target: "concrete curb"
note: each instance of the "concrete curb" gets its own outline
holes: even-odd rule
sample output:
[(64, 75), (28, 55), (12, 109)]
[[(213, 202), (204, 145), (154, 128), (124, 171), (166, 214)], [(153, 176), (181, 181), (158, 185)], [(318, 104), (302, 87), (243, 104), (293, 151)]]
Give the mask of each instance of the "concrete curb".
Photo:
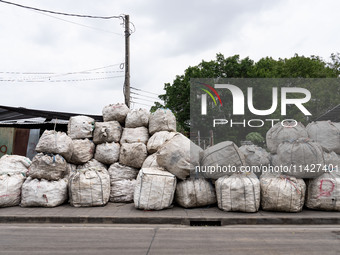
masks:
[(73, 224), (161, 224), (182, 225), (203, 226), (207, 225), (213, 226), (236, 225), (323, 225), (330, 224), (335, 225), (340, 224), (340, 218), (336, 217), (321, 217), (317, 218), (313, 217), (265, 217), (261, 216), (257, 217), (242, 217), (222, 218), (214, 217), (204, 218), (190, 217), (186, 218), (174, 217), (104, 217), (82, 216), (77, 217), (71, 216), (2, 216), (0, 219), (0, 224), (11, 223), (40, 223)]
[(175, 206), (169, 209), (158, 211), (145, 211), (136, 209), (133, 204), (114, 203), (110, 203), (102, 207), (82, 207), (76, 208), (66, 204), (52, 208), (33, 207), (29, 208), (15, 207), (0, 208), (0, 224), (13, 223), (32, 223), (81, 224), (163, 224), (180, 225), (203, 226), (246, 225), (327, 225), (336, 225), (340, 224), (340, 212), (317, 211), (313, 210), (305, 209), (301, 212), (297, 213), (259, 211), (255, 213), (227, 212), (219, 210), (216, 206), (203, 208), (197, 208), (187, 209)]

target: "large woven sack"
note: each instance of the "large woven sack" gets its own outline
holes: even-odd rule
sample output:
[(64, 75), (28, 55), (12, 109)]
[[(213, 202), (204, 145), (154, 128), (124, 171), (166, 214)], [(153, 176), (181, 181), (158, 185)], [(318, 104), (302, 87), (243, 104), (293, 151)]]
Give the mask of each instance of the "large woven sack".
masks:
[(126, 143), (142, 143), (147, 144), (149, 137), (149, 133), (147, 128), (145, 127), (139, 127), (135, 128), (124, 128), (122, 134), (120, 142), (121, 144)]
[(208, 148), (200, 153), (201, 163), (201, 170), (200, 174), (204, 177), (213, 179), (217, 179), (223, 176), (227, 175), (231, 175), (236, 172), (240, 171), (242, 166), (245, 166), (246, 164), (245, 158), (243, 154), (233, 142), (229, 141), (225, 141), (217, 144)]
[(107, 169), (107, 166), (104, 164), (100, 162), (95, 159), (91, 159), (91, 160), (82, 165), (78, 165), (77, 168), (77, 170), (85, 170), (91, 168), (103, 168)]
[(266, 135), (266, 142), (268, 150), (272, 153), (276, 153), (279, 144), (285, 141), (291, 141), (295, 140), (299, 138), (307, 138), (308, 136), (306, 129), (303, 124), (299, 122), (296, 126), (293, 126), (297, 123), (293, 122), (288, 122), (286, 121), (284, 122), (285, 126), (283, 126), (280, 122), (276, 124), (271, 128), (268, 131)]
[(146, 169), (141, 169), (137, 177), (135, 189), (134, 194), (134, 203), (135, 207), (139, 209), (150, 210), (160, 210), (171, 207), (173, 201), (176, 185), (176, 177), (172, 174), (166, 171), (163, 171), (156, 168), (144, 168)]
[(99, 144), (107, 142), (109, 143), (114, 142), (119, 142), (121, 137), (122, 132), (122, 128), (119, 122), (117, 121), (110, 121), (108, 122), (96, 122), (95, 124), (95, 128), (93, 134), (93, 141), (95, 144)]
[(278, 156), (277, 154), (271, 154), (270, 157), (270, 162), (272, 166), (278, 166), (279, 165)]
[(139, 170), (134, 168), (122, 165), (118, 163), (114, 163), (116, 164), (112, 164), (108, 170), (110, 177), (111, 185), (110, 202), (132, 202), (133, 200), (134, 189), (136, 180), (135, 180), (138, 174)]
[(284, 142), (280, 144), (277, 150), (277, 159), (275, 163), (278, 167), (283, 167), (281, 173), (298, 178), (314, 178), (319, 176), (324, 173), (326, 169), (325, 164), (322, 147), (319, 144), (314, 142), (308, 138), (301, 138), (291, 142)]
[(178, 132), (173, 138), (168, 141), (162, 146), (159, 149), (156, 154), (157, 156), (157, 162), (159, 166), (164, 168), (171, 173), (175, 175), (178, 179), (184, 180), (191, 174), (193, 174), (196, 166), (199, 166), (199, 153), (203, 150), (196, 145), (189, 139), (183, 135)]
[(149, 155), (145, 160), (142, 165), (142, 168), (160, 168), (160, 167), (157, 162), (157, 157), (156, 153)]
[(329, 171), (318, 177), (309, 181), (307, 191), (306, 206), (311, 209), (323, 210), (336, 211), (340, 211), (340, 171)]
[(219, 209), (226, 211), (256, 212), (259, 210), (260, 204), (260, 182), (254, 173), (236, 173), (230, 176), (225, 176), (220, 178), (215, 182), (218, 205)]
[(303, 179), (298, 179), (294, 177), (276, 174), (268, 173), (261, 176), (260, 180), (261, 188), (261, 205), (263, 210), (270, 211), (298, 212), (302, 210), (304, 204), (306, 188), (306, 185)]
[(67, 199), (67, 179), (61, 179), (57, 181), (50, 181), (43, 179), (39, 180), (28, 177), (24, 183), (23, 182), (22, 189), (21, 202), (20, 206), (25, 207), (54, 207), (63, 204)]
[(28, 169), (29, 168), (31, 164), (31, 160), (28, 158), (23, 156), (13, 155), (5, 155), (0, 158), (0, 174), (15, 173), (22, 173), (26, 176)]
[(114, 143), (103, 143), (96, 146), (96, 149), (94, 157), (96, 160), (104, 164), (108, 164), (109, 165), (114, 163), (118, 161), (119, 157), (120, 149), (120, 145), (117, 143), (116, 143), (112, 142)]
[(244, 145), (240, 147), (239, 148), (239, 149), (243, 154), (245, 157), (246, 165), (251, 167), (250, 169), (259, 177), (262, 173), (262, 166), (269, 166), (270, 164), (270, 160), (271, 158), (269, 153), (264, 149), (258, 146), (254, 145)]
[(318, 121), (310, 123), (309, 123), (306, 128), (309, 137), (317, 142), (322, 146), (325, 151), (329, 152), (333, 151), (339, 154), (340, 154), (340, 123), (333, 122), (329, 121)]
[(121, 104), (117, 103), (119, 104), (111, 104), (104, 107), (102, 111), (103, 117), (104, 122), (113, 121), (117, 121), (121, 124), (123, 124), (125, 123), (125, 119), (127, 115), (130, 110), (127, 106), (127, 105), (123, 103)]
[(25, 178), (23, 174), (19, 172), (17, 173), (0, 174), (0, 207), (7, 207), (16, 206), (20, 204), (21, 196), (21, 191), (22, 185), (25, 180)]
[(79, 164), (83, 164), (87, 162), (93, 158), (95, 149), (95, 144), (90, 140), (86, 138), (87, 139), (74, 139), (73, 142), (73, 148), (74, 148), (72, 156), (70, 160), (70, 163)]
[(77, 207), (81, 207), (102, 206), (108, 203), (110, 194), (110, 177), (108, 171), (103, 167), (96, 167), (84, 168), (79, 169), (70, 176), (69, 181), (69, 201), (72, 206)]
[(215, 190), (211, 182), (207, 181), (206, 179), (200, 178), (194, 178), (178, 182), (176, 187), (175, 200), (179, 205), (185, 208), (190, 208), (207, 206), (216, 203), (216, 195)]
[(123, 145), (122, 143), (120, 150), (119, 163), (132, 167), (136, 168), (140, 168), (147, 157), (147, 152), (146, 145), (143, 143), (124, 143)]
[(149, 120), (149, 133), (152, 135), (157, 132), (162, 131), (176, 131), (176, 119), (173, 113), (168, 109), (157, 109), (155, 112), (151, 113)]
[(142, 127), (143, 126), (148, 127), (150, 113), (148, 110), (144, 109), (133, 109), (127, 114), (125, 122), (125, 127), (130, 128)]
[(32, 160), (32, 163), (29, 170), (28, 175), (29, 176), (34, 179), (34, 178), (41, 179), (52, 180), (56, 181), (62, 179), (66, 175), (67, 171), (67, 162), (62, 156), (58, 155), (38, 153)]
[(147, 149), (149, 154), (155, 153), (163, 144), (172, 138), (176, 133), (177, 132), (160, 131), (155, 133), (150, 137), (150, 138), (147, 143)]
[(45, 130), (40, 139), (36, 147), (36, 151), (39, 152), (56, 154), (60, 154), (62, 156), (68, 161), (71, 159), (73, 151), (73, 144), (72, 140), (67, 134), (63, 132), (59, 132), (51, 130)]
[(77, 165), (68, 163), (67, 165), (65, 177), (67, 180), (71, 174), (76, 171), (77, 171)]
[(325, 162), (325, 168), (327, 168), (329, 170), (335, 170), (340, 168), (340, 159), (338, 155), (333, 151), (333, 152), (328, 153), (324, 151), (323, 154), (323, 155)]
[(124, 180), (117, 181), (112, 184), (114, 185), (111, 185), (110, 202), (121, 203), (129, 203), (133, 202), (134, 191), (136, 183), (136, 179), (128, 180)]
[(75, 139), (92, 138), (95, 121), (93, 118), (87, 116), (83, 116), (79, 115), (81, 116), (76, 116), (70, 117), (68, 124), (68, 136), (73, 139)]

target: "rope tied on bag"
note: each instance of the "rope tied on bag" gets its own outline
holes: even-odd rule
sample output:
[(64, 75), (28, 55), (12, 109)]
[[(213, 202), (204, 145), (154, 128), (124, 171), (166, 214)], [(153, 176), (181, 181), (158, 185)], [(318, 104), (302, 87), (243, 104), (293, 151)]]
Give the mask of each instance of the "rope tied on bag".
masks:
[(297, 188), (299, 187), (296, 186), (296, 183), (288, 176), (280, 176), (279, 178), (286, 181), (287, 183), (287, 181), (294, 187), (298, 194), (301, 194), (301, 190)]

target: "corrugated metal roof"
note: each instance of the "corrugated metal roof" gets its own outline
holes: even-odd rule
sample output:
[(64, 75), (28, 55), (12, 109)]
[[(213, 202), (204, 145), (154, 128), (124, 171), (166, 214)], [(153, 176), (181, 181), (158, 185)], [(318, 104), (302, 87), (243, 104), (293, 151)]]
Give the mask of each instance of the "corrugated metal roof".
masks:
[(80, 113), (57, 112), (53, 111), (38, 110), (19, 107), (0, 106), (0, 121), (11, 120), (27, 119), (38, 118), (36, 117), (44, 118), (49, 121), (53, 119), (64, 120), (69, 120), (70, 116), (85, 115), (91, 117), (98, 121), (102, 121), (102, 116), (100, 115), (78, 114)]
[(30, 109), (19, 107), (0, 106), (0, 127), (17, 127), (34, 128), (51, 127), (54, 125), (60, 125), (64, 126), (68, 124), (69, 117), (80, 115), (85, 115), (93, 118), (97, 121), (103, 121), (102, 116), (98, 115), (81, 114), (77, 113), (58, 112), (41, 110)]

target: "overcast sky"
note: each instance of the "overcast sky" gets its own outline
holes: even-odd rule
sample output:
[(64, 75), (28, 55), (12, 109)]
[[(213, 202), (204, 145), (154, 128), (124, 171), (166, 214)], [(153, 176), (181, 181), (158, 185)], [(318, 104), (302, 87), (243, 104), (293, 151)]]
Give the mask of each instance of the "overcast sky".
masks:
[[(197, 0), (193, 1), (179, 0), (166, 1), (162, 0), (57, 0), (7, 0), (21, 4), (61, 12), (103, 16), (129, 14), (131, 22), (135, 25), (136, 31), (131, 36), (131, 86), (154, 94), (131, 90), (146, 96), (136, 95), (145, 100), (134, 100), (151, 106), (155, 94), (163, 94), (164, 83), (170, 83), (188, 67), (199, 64), (202, 59), (208, 61), (215, 58), (216, 53), (222, 53), (226, 57), (238, 54), (243, 58), (248, 56), (255, 61), (267, 56), (278, 58), (292, 57), (296, 53), (307, 56), (317, 55), (328, 61), (331, 53), (340, 52), (340, 23), (338, 19), (340, 8), (340, 0), (302, 0), (298, 1), (288, 0)], [(47, 110), (74, 112), (86, 114), (100, 114), (105, 105), (124, 101), (122, 89), (124, 81), (121, 63), (124, 63), (124, 29), (119, 19), (102, 20), (68, 17), (42, 13), (0, 3), (0, 71), (1, 105)], [(134, 104), (134, 108), (149, 108), (149, 106)]]

